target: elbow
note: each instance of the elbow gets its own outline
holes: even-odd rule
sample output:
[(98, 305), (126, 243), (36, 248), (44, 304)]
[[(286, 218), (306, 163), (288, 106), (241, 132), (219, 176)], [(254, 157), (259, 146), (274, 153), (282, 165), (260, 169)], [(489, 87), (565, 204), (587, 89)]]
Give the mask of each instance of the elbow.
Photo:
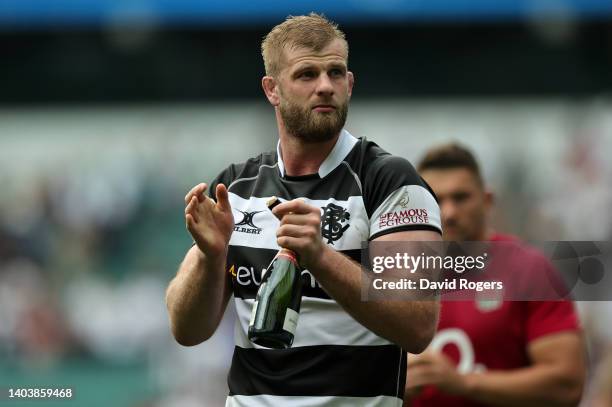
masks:
[(435, 334), (435, 330), (436, 324), (431, 327), (425, 327), (418, 332), (415, 332), (412, 336), (409, 341), (402, 346), (403, 349), (412, 354), (419, 354), (423, 352), (428, 347), (432, 340)]
[(429, 346), (435, 334), (437, 329), (440, 307), (438, 302), (431, 301), (429, 302), (422, 302), (418, 303), (419, 310), (418, 317), (413, 317), (412, 320), (415, 321), (415, 325), (410, 326), (406, 335), (406, 341), (402, 344), (402, 348), (408, 352), (414, 354), (420, 354)]
[(194, 319), (169, 311), (170, 329), (176, 342), (181, 345), (186, 347), (190, 347), (198, 345), (206, 341), (212, 337), (216, 329), (216, 325), (201, 323), (196, 323)]
[(580, 392), (568, 399), (566, 404), (564, 404), (568, 407), (575, 407), (579, 405), (581, 401), (582, 397), (582, 391), (580, 391)]
[(575, 407), (579, 405), (581, 401), (582, 397), (582, 387), (578, 390), (571, 389), (567, 389), (563, 392), (565, 393), (559, 401), (558, 405), (564, 407)]
[(565, 407), (574, 407), (579, 405), (582, 399), (583, 393), (583, 381), (579, 380), (575, 380), (570, 383), (572, 384), (568, 383), (564, 392), (563, 399), (561, 404)]
[(180, 345), (186, 347), (192, 347), (200, 344), (210, 338), (199, 338), (187, 336), (174, 335), (175, 341)]
[(554, 404), (564, 407), (574, 407), (579, 405), (582, 399), (584, 387), (585, 376), (584, 372), (579, 373), (577, 372), (569, 372), (564, 375), (558, 377), (557, 385), (558, 391), (556, 392), (556, 403)]
[(172, 283), (166, 291), (165, 301), (169, 319), (170, 329), (175, 341), (182, 346), (189, 347), (195, 346), (205, 341), (211, 337), (215, 330), (209, 332), (201, 329), (196, 331), (196, 325), (187, 318), (185, 318), (179, 310), (181, 308), (176, 306), (176, 302), (172, 300), (171, 294)]
[(183, 317), (178, 313), (174, 313), (170, 307), (168, 307), (168, 311), (171, 333), (177, 343), (183, 346), (188, 347), (195, 346), (211, 338), (215, 331), (214, 327), (210, 327), (203, 324), (196, 324), (187, 318)]
[(200, 344), (206, 341), (212, 337), (213, 332), (199, 332), (197, 333), (180, 331), (173, 326), (172, 331), (173, 336), (176, 342), (182, 346), (187, 347), (192, 347)]

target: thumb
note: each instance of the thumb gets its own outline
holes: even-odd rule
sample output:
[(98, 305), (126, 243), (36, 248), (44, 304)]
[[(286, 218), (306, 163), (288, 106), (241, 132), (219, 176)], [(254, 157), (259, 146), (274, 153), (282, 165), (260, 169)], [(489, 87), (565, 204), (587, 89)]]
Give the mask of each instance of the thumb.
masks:
[(226, 211), (231, 211), (231, 206), (229, 201), (229, 197), (227, 189), (224, 184), (218, 184), (216, 188), (216, 194), (217, 204), (221, 210)]

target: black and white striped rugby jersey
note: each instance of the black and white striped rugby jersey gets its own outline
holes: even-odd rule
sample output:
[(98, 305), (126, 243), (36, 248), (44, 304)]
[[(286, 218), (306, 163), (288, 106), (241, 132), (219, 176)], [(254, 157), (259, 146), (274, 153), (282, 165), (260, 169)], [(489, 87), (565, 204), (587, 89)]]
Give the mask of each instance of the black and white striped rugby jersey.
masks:
[(284, 406), (293, 407), (330, 406), (373, 407), (401, 406), (404, 387), (406, 364), (405, 352), (387, 340), (374, 334), (355, 320), (330, 298), (308, 271), (302, 272), (303, 298), (293, 346), (285, 350), (264, 349), (247, 340), (248, 325), (255, 296), (261, 280), (262, 273), (278, 250), (276, 235), (279, 222), (266, 207), (266, 200), (273, 195), (284, 201), (300, 198), (322, 210), (322, 240), (336, 250), (359, 262), (362, 243), (388, 233), (406, 230), (432, 230), (441, 232), (439, 208), (433, 193), (407, 160), (391, 155), (372, 142), (354, 137), (344, 129), (334, 148), (321, 165), (317, 174), (297, 177), (286, 176), (278, 147), (276, 152), (265, 153), (238, 165), (231, 165), (212, 182), (209, 191), (214, 191), (219, 182), (228, 186), (229, 198), (235, 218), (235, 226), (230, 242), (227, 261), (227, 275), (231, 280), (238, 318), (235, 327), (235, 349), (228, 378), (229, 394), (225, 407), (253, 407)]

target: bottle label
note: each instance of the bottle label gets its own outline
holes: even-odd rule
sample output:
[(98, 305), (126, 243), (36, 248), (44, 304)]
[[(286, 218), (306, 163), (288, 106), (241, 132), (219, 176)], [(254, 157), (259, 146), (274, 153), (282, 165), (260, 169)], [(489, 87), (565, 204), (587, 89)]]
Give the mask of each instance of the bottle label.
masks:
[(299, 314), (291, 308), (287, 308), (283, 326), (283, 330), (287, 331), (294, 335), (295, 333), (296, 328)]
[(256, 313), (257, 311), (258, 301), (255, 301), (252, 308), (251, 315), (249, 323), (249, 326), (253, 326), (254, 324)]

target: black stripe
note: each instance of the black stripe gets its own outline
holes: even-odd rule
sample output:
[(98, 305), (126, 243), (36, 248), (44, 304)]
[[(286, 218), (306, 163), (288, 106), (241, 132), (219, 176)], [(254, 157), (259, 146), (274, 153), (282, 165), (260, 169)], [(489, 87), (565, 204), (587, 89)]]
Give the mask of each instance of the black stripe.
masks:
[(399, 232), (404, 231), (409, 231), (428, 230), (436, 232), (440, 234), (442, 233), (439, 228), (431, 225), (402, 225), (404, 226), (395, 227), (388, 229), (383, 230), (376, 233), (370, 237), (370, 241), (387, 234)]
[(324, 396), (373, 397), (382, 395), (402, 398), (404, 386), (406, 366), (405, 354), (395, 345), (379, 346), (348, 346), (326, 345), (301, 347), (283, 350), (271, 350), (235, 348), (228, 380), (230, 395), (254, 395), (265, 394), (281, 396)]
[[(411, 164), (411, 163), (402, 157), (391, 155), (373, 142), (362, 140), (361, 147), (358, 151), (363, 156), (359, 157), (348, 156), (347, 160), (355, 167), (359, 168), (358, 176), (362, 179), (364, 199), (367, 213), (371, 217), (375, 210), (395, 191), (402, 186), (417, 185), (421, 186), (429, 190), (433, 194), (430, 188), (420, 176)], [(358, 163), (362, 163), (361, 167)]]
[[(278, 168), (262, 167), (257, 177), (249, 179), (243, 178), (232, 185), (229, 191), (245, 199), (252, 197), (263, 197), (276, 196), (288, 200), (299, 198), (306, 198), (316, 200), (328, 200), (332, 198), (341, 201), (347, 200), (352, 196), (361, 196), (361, 192), (357, 182), (347, 166), (340, 165), (323, 179), (311, 177), (301, 180), (290, 180), (281, 178)], [(249, 173), (253, 172), (252, 168)]]
[[(254, 299), (261, 282), (261, 276), (263, 271), (269, 264), (277, 253), (277, 250), (269, 249), (229, 246), (227, 268), (230, 275), (232, 283), (234, 296), (237, 298), (248, 299)], [(322, 289), (311, 274), (303, 273), (302, 278), (303, 287), (302, 292), (302, 296), (326, 299), (330, 299), (329, 295)], [(341, 251), (340, 252), (357, 262), (361, 262), (361, 249)]]

